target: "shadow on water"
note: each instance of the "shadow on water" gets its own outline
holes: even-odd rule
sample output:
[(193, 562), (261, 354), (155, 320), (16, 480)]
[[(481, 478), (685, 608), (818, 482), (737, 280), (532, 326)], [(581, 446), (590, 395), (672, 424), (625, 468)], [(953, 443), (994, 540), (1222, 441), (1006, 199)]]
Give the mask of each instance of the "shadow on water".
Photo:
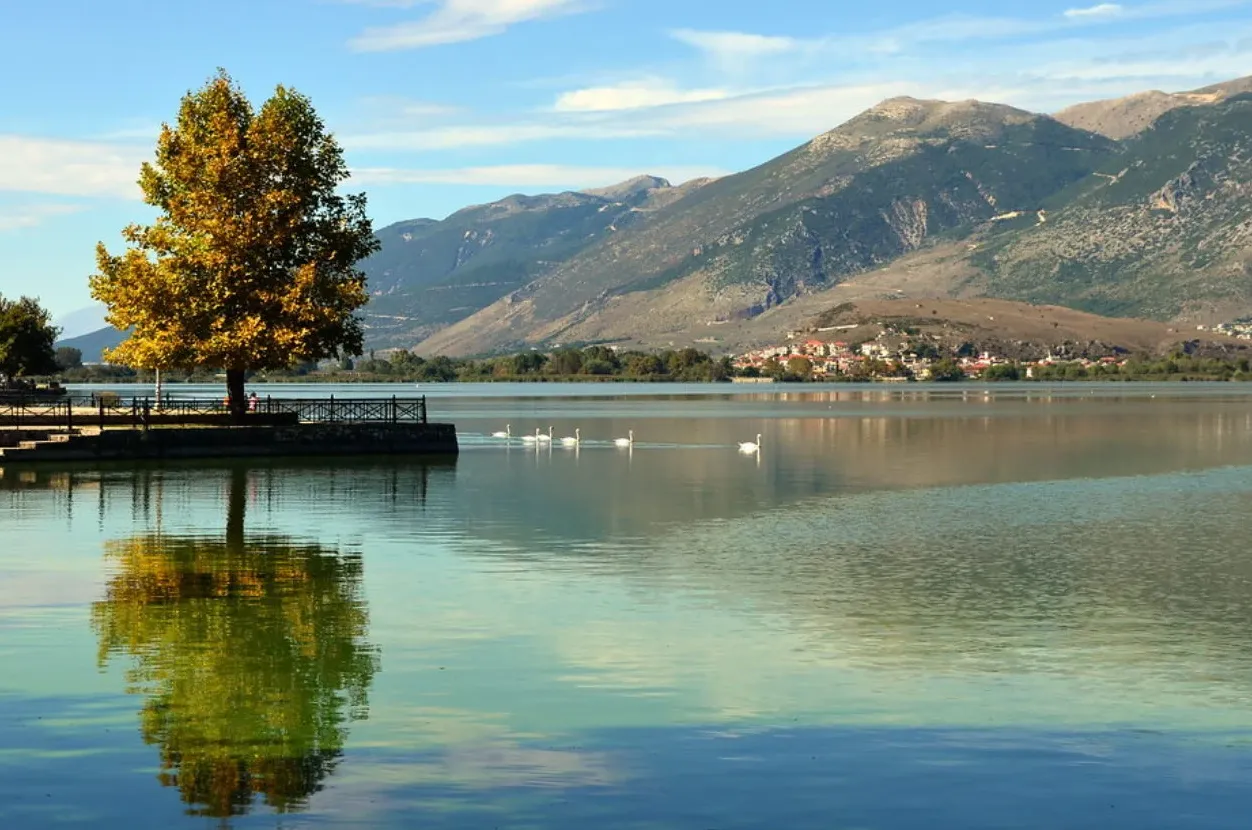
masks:
[(183, 535), (154, 532), (105, 543), (111, 573), (103, 598), (91, 608), (91, 623), (97, 634), (99, 666), (128, 657), (127, 692), (144, 697), (139, 726), (145, 743), (159, 747), (161, 784), (177, 788), (190, 814), (218, 817), (247, 814), (258, 797), (278, 813), (301, 810), (335, 770), (347, 737), (347, 724), (367, 715), (369, 689), (379, 665), (378, 650), (367, 641), (368, 615), (362, 591), (363, 564), (360, 554), (276, 534), (251, 534), (245, 529), (248, 470), (237, 466), (228, 470), (229, 486), (224, 530), (220, 534)]

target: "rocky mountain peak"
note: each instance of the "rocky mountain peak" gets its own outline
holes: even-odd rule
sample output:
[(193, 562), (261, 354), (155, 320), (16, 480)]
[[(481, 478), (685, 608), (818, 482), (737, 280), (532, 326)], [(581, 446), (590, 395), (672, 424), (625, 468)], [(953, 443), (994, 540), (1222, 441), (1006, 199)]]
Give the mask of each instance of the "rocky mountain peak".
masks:
[(1145, 130), (1164, 114), (1180, 107), (1210, 105), (1216, 104), (1230, 97), (1252, 91), (1252, 75), (1219, 83), (1192, 91), (1172, 93), (1155, 90), (1140, 92), (1119, 98), (1083, 103), (1061, 110), (1054, 115), (1056, 119), (1069, 126), (1098, 133), (1117, 140), (1129, 138)]
[(667, 180), (660, 177), (644, 174), (607, 187), (581, 190), (584, 194), (606, 199), (612, 201), (621, 201), (654, 190), (671, 188), (671, 183)]
[(1027, 123), (1042, 116), (1006, 105), (970, 100), (953, 102), (904, 96), (885, 100), (854, 117), (842, 125), (814, 139), (809, 145), (810, 149), (820, 154), (858, 148), (865, 145), (890, 146), (894, 152), (916, 144), (920, 138), (940, 134), (949, 138), (988, 139), (1002, 132), (1006, 126)]

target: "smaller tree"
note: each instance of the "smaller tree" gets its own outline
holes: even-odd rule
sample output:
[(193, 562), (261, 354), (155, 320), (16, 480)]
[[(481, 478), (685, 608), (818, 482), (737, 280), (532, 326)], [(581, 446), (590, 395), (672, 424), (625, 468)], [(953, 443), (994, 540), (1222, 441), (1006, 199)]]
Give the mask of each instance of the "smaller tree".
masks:
[(566, 376), (579, 374), (583, 371), (584, 363), (584, 356), (582, 352), (576, 349), (569, 349), (552, 353), (548, 365), (548, 369), (552, 374)]
[(786, 366), (786, 370), (787, 374), (799, 380), (810, 380), (813, 369), (813, 364), (807, 357), (801, 356), (794, 356), (788, 359)]
[(80, 349), (72, 347), (60, 347), (55, 350), (55, 361), (57, 365), (62, 371), (70, 369), (81, 368), (83, 364), (82, 353)]
[(49, 313), (39, 305), (37, 300), (27, 297), (12, 302), (0, 295), (0, 374), (6, 381), (16, 378), (56, 373), (58, 367), (53, 346), (59, 331), (51, 322)]
[(929, 376), (931, 380), (941, 382), (955, 382), (964, 380), (966, 376), (963, 368), (957, 361), (950, 358), (946, 358), (937, 362), (931, 367), (931, 371)]

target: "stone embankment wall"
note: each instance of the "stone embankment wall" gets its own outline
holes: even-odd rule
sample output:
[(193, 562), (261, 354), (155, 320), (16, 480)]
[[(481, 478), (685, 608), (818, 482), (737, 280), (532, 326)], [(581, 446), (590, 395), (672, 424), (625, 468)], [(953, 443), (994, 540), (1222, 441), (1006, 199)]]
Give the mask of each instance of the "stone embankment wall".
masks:
[(307, 423), (284, 426), (253, 426), (210, 428), (160, 428), (148, 430), (106, 430), (97, 435), (78, 435), (60, 443), (42, 443), (35, 448), (4, 451), (0, 464), (51, 461), (333, 456), (372, 455), (453, 455), (459, 451), (453, 424), (379, 423)]
[(48, 439), (49, 430), (45, 429), (34, 430), (0, 427), (0, 448), (11, 447), (17, 447), (22, 441), (36, 441)]

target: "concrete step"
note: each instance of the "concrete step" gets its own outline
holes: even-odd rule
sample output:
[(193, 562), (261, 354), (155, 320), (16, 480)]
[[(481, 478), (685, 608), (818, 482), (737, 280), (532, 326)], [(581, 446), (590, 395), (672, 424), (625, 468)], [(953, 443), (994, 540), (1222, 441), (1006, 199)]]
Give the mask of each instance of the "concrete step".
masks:
[(90, 451), (94, 438), (76, 434), (50, 434), (46, 439), (20, 441), (17, 446), (0, 448), (0, 457), (12, 460), (47, 457), (76, 456)]

